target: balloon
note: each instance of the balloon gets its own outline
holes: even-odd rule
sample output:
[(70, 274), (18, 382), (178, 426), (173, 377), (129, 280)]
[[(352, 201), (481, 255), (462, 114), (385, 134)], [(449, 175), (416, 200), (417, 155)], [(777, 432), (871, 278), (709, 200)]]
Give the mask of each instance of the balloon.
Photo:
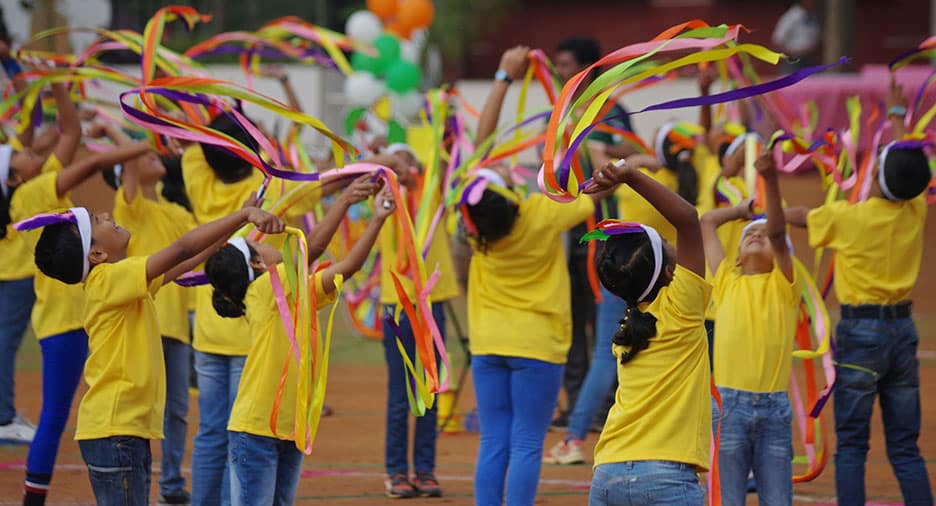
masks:
[(361, 52), (355, 51), (352, 55), (350, 63), (352, 68), (356, 71), (363, 72), (367, 72), (376, 75), (379, 73), (380, 67), (378, 59)]
[(386, 76), (387, 87), (391, 90), (401, 94), (418, 88), (422, 80), (421, 72), (418, 66), (413, 63), (405, 61), (397, 61), (391, 67), (387, 69)]
[(434, 18), (434, 7), (431, 0), (405, 0), (399, 6), (396, 16), (396, 22), (402, 26), (407, 28), (411, 31), (414, 29), (428, 27), (432, 22)]
[(382, 24), (380, 20), (374, 13), (365, 10), (361, 10), (353, 13), (347, 20), (345, 34), (353, 40), (368, 45), (372, 45), (382, 31)]
[(381, 35), (375, 40), (374, 45), (378, 53), (378, 61), (380, 73), (384, 73), (400, 59), (400, 42), (395, 36), (386, 33)]
[(401, 49), (401, 54), (400, 56), (402, 60), (418, 64), (420, 57), (420, 47), (414, 42), (405, 40), (400, 43)]
[(395, 21), (390, 23), (385, 26), (385, 30), (390, 33), (395, 35), (405, 40), (410, 38), (412, 32), (411, 28), (405, 26)]
[(413, 119), (418, 115), (424, 104), (424, 97), (422, 93), (414, 90), (403, 94), (390, 93), (390, 102), (394, 117), (405, 119)]
[(369, 11), (376, 15), (379, 19), (386, 20), (393, 17), (396, 13), (398, 8), (398, 4), (397, 0), (367, 0), (366, 4)]
[(393, 143), (397, 143), (406, 142), (406, 132), (404, 128), (397, 122), (394, 120), (389, 121), (389, 130), (387, 138), (388, 142)]
[(369, 106), (382, 97), (386, 91), (384, 83), (371, 74), (362, 72), (358, 72), (351, 75), (345, 80), (344, 87), (344, 92), (349, 104), (357, 106)]
[(358, 107), (351, 110), (346, 117), (344, 126), (346, 135), (351, 135), (355, 131), (357, 124), (362, 118), (367, 111), (367, 107)]

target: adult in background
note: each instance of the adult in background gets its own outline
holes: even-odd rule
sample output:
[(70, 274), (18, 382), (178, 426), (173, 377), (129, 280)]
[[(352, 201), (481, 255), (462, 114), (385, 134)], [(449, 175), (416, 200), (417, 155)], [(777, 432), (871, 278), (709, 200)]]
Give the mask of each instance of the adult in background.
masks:
[(821, 41), (821, 28), (817, 14), (818, 6), (818, 0), (798, 0), (779, 19), (773, 33), (772, 42), (790, 58), (783, 63), (783, 70), (789, 73), (810, 66)]

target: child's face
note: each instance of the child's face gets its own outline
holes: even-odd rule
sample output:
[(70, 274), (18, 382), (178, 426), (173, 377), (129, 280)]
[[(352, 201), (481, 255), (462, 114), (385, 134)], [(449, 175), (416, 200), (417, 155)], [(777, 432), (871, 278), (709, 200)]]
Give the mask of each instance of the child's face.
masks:
[(127, 248), (131, 235), (129, 231), (117, 225), (108, 213), (93, 214), (91, 218), (92, 234), (92, 251), (90, 257), (91, 264), (109, 261), (116, 261), (126, 256)]
[(148, 152), (132, 162), (138, 164), (138, 169), (140, 176), (140, 182), (145, 185), (153, 185), (160, 181), (165, 175), (166, 169), (158, 155), (154, 152)]
[(26, 150), (12, 154), (10, 161), (10, 171), (7, 183), (8, 187), (15, 187), (28, 181), (36, 177), (40, 174), (44, 160), (40, 155), (30, 150)]
[(283, 261), (281, 252), (269, 245), (261, 242), (253, 241), (247, 241), (256, 254), (256, 257), (252, 259), (251, 264), (255, 269), (266, 270), (268, 267), (277, 265)]
[(774, 259), (774, 253), (767, 234), (767, 224), (760, 223), (749, 226), (745, 234), (741, 239), (739, 259), (738, 260), (739, 264), (751, 259), (772, 263)]

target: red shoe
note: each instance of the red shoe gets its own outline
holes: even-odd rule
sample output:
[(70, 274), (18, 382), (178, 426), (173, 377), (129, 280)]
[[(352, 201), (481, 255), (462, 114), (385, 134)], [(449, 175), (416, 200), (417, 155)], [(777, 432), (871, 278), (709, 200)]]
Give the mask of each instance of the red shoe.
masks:
[(435, 476), (431, 473), (421, 472), (417, 472), (414, 478), (414, 484), (419, 496), (422, 497), (442, 497), (442, 490)]

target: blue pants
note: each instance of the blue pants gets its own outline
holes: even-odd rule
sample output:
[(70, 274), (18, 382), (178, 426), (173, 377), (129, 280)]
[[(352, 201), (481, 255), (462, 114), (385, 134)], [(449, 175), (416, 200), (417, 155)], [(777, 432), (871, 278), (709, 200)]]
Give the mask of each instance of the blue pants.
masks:
[(88, 467), (89, 478), (98, 506), (147, 506), (149, 502), (152, 457), (149, 440), (127, 436), (116, 436), (108, 438), (78, 441), (83, 459)]
[(175, 339), (164, 337), (162, 339), (166, 376), (166, 402), (163, 427), (164, 437), (161, 443), (162, 453), (160, 487), (161, 495), (179, 494), (185, 490), (185, 479), (181, 473), (181, 466), (185, 451), (187, 432), (189, 365), (191, 350), (189, 345)]
[(595, 332), (595, 343), (592, 360), (583, 384), (575, 403), (567, 430), (568, 435), (583, 441), (598, 410), (605, 402), (609, 394), (615, 386), (618, 362), (612, 351), (613, 337), (618, 328), (627, 306), (625, 301), (612, 294), (602, 287), (602, 302), (598, 303)]
[(589, 497), (589, 506), (701, 506), (707, 502), (694, 467), (686, 464), (666, 461), (629, 461), (631, 462), (612, 463), (599, 465), (594, 472)]
[(39, 340), (42, 354), (42, 407), (35, 437), (30, 447), (27, 459), (27, 482), (35, 488), (48, 488), (51, 478), (61, 438), (67, 422), (77, 387), (81, 379), (84, 365), (88, 352), (88, 337), (84, 330), (75, 330)]
[[(388, 374), (388, 386), (385, 459), (386, 472), (390, 475), (409, 472), (408, 443), (409, 409), (406, 387), (406, 369), (396, 342), (396, 336), (386, 317), (393, 317), (395, 306), (387, 305), (384, 312), (383, 341)], [(434, 406), (422, 416), (416, 418), (413, 445), (413, 467), (416, 472), (434, 473), (435, 467), (437, 428), (437, 407)], [(401, 315), (399, 327), (402, 335), (401, 339), (408, 356), (415, 362), (415, 340), (411, 326), (404, 311)], [(445, 316), (443, 303), (433, 303), (432, 314), (444, 340), (445, 336)]]
[(231, 432), (229, 436), (230, 442), (230, 469), (232, 492), (231, 498), (233, 506), (290, 506), (294, 503), (301, 471), (303, 455), (296, 447), (294, 441), (277, 439), (240, 432)]
[(16, 356), (21, 344), (23, 336), (30, 321), (31, 310), (35, 300), (32, 277), (26, 279), (11, 281), (0, 281), (0, 340), (0, 425), (6, 425), (12, 422), (16, 415), (15, 402), (15, 364)]
[(532, 359), (491, 355), (479, 355), (472, 358), (472, 372), (480, 422), (480, 440), (475, 477), (475, 504), (481, 506), (499, 506), (504, 502), (506, 476), (506, 503), (511, 506), (533, 505), (540, 475), (544, 439), (554, 411), (563, 377), (563, 366)]
[[(722, 499), (725, 506), (745, 505), (749, 472), (753, 470), (760, 506), (792, 505), (792, 408), (787, 392), (757, 393), (719, 387), (722, 402), (721, 431), (719, 458)], [(718, 420), (717, 407), (713, 402), (713, 434)]]
[(919, 388), (919, 366), (917, 358), (918, 336), (912, 317), (892, 320), (872, 319), (842, 319), (837, 328), (835, 359), (837, 378), (834, 391), (834, 409), (837, 440), (835, 467), (836, 487), (839, 505), (856, 505), (865, 503), (865, 465), (869, 444), (870, 423), (875, 397), (879, 395), (885, 434), (887, 454), (899, 484), (906, 505), (933, 505), (933, 498), (926, 468), (917, 444), (920, 431), (921, 415)]
[(245, 356), (226, 356), (196, 351), (195, 356), (199, 390), (198, 402), (200, 411), (199, 430), (193, 441), (192, 468), (192, 504), (210, 506), (229, 505), (231, 488), (228, 467), (228, 435), (227, 426), (246, 358)]

